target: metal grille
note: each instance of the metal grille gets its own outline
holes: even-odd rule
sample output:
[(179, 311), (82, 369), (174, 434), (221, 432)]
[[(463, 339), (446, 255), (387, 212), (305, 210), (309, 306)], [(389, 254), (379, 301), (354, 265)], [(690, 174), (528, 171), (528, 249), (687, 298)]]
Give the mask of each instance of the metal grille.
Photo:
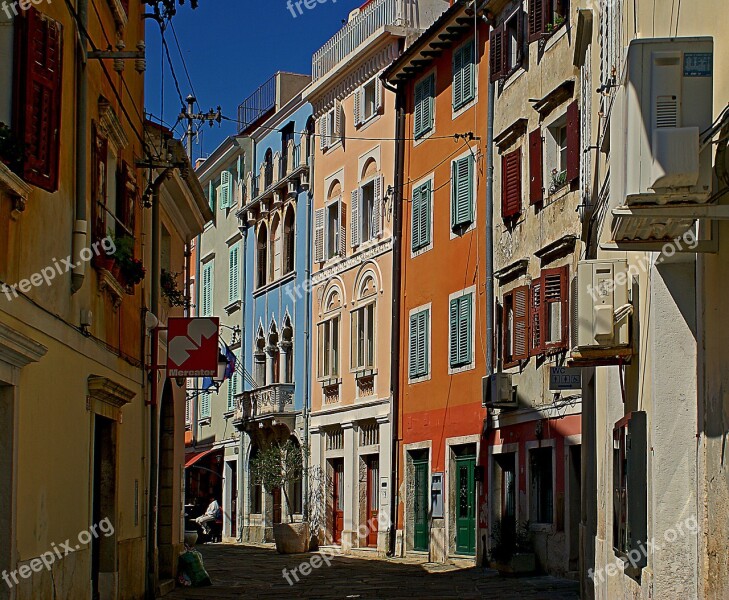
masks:
[(344, 450), (344, 432), (342, 428), (339, 428), (333, 429), (326, 432), (326, 446), (327, 450)]
[(365, 423), (360, 426), (360, 446), (371, 446), (379, 444), (379, 424), (375, 422), (373, 423)]

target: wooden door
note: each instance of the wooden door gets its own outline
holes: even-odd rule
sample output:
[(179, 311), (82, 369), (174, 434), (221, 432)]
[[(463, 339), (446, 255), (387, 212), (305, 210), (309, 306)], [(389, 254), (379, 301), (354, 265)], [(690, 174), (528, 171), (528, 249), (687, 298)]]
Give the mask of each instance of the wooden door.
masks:
[(414, 483), (414, 534), (413, 549), (419, 551), (427, 551), (429, 548), (429, 526), (428, 469), (428, 459), (423, 460), (414, 461), (414, 468), (415, 472)]
[(341, 544), (341, 540), (343, 528), (344, 500), (344, 464), (343, 459), (338, 459), (333, 462), (334, 471), (333, 488), (333, 527), (332, 536), (334, 544)]
[(475, 456), (456, 457), (456, 475), (455, 480), (457, 488), (456, 521), (456, 551), (460, 554), (475, 554), (475, 540), (476, 536), (475, 525)]
[(375, 455), (367, 457), (367, 508), (366, 512), (367, 518), (367, 546), (377, 548), (379, 507), (379, 457)]
[(282, 521), (282, 498), (281, 489), (277, 487), (273, 489), (273, 524), (280, 524)]

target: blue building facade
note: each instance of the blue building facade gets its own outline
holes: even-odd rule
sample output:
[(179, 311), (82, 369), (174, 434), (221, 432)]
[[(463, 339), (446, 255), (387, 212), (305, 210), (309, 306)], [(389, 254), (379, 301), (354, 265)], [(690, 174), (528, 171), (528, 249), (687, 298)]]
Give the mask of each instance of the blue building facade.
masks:
[(290, 513), (296, 521), (302, 518), (304, 501), (303, 482), (298, 482), (289, 489), (268, 494), (251, 479), (250, 463), (257, 452), (274, 442), (291, 440), (300, 445), (306, 444), (306, 420), (310, 391), (309, 377), (311, 358), (308, 340), (311, 327), (311, 301), (307, 282), (310, 275), (311, 221), (309, 190), (313, 124), (311, 106), (302, 100), (300, 91), (309, 78), (278, 73), (272, 80), (277, 87), (286, 87), (286, 78), (296, 77), (294, 84), (300, 89), (286, 104), (273, 106), (256, 120), (244, 133), (252, 139), (254, 160), (244, 185), (245, 203), (237, 214), (243, 235), (243, 305), (241, 329), (241, 360), (246, 373), (239, 398), (240, 407), (236, 425), (242, 433), (241, 448), (243, 467), (239, 497), (242, 503), (242, 538), (248, 541), (271, 541), (273, 524), (288, 521)]

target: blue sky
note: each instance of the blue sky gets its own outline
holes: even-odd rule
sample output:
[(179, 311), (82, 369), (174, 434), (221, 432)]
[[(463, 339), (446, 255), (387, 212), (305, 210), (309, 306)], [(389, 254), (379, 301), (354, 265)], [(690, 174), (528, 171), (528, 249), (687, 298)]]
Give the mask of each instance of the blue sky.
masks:
[[(285, 0), (199, 0), (199, 8), (193, 11), (188, 0), (178, 11), (173, 22), (202, 112), (220, 105), (225, 115), (236, 119), (238, 104), (278, 70), (310, 74), (312, 54), (342, 27), (342, 22), (351, 10), (362, 4), (364, 0), (320, 0), (312, 10), (301, 4), (303, 14), (293, 17)], [(164, 119), (168, 125), (174, 124), (180, 111), (180, 101), (166, 59), (162, 73), (163, 53), (159, 29), (157, 23), (149, 19), (147, 27), (146, 111)], [(222, 127), (205, 125), (194, 151), (195, 158), (210, 154), (224, 138), (235, 133), (235, 123), (223, 122)], [(171, 29), (167, 30), (166, 37), (183, 98), (191, 91)]]

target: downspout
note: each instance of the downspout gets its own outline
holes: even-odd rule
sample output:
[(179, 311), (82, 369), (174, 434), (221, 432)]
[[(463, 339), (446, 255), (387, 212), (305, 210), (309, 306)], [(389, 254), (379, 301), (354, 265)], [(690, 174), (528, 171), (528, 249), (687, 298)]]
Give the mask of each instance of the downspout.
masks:
[[(147, 532), (147, 584), (146, 597), (150, 600), (155, 598), (156, 586), (157, 512), (159, 441), (158, 422), (159, 418), (157, 402), (157, 372), (152, 372), (150, 407), (150, 443), (149, 460), (150, 466), (149, 483)], [(159, 313), (159, 296), (160, 284), (159, 280), (160, 246), (160, 190), (163, 183), (172, 169), (167, 167), (155, 180), (152, 186), (152, 252), (151, 269), (152, 279), (150, 304), (152, 313), (156, 318)], [(158, 351), (153, 342), (151, 350), (153, 354)]]
[(400, 356), (399, 350), (400, 346), (401, 279), (402, 275), (401, 263), (402, 245), (401, 240), (403, 187), (404, 183), (405, 141), (405, 92), (400, 86), (394, 87), (384, 80), (382, 86), (396, 93), (396, 148), (393, 199), (394, 206), (393, 233), (393, 277), (392, 292), (393, 296), (392, 307), (392, 346), (394, 350), (391, 355), (391, 411), (392, 447), (390, 493), (390, 535), (388, 556), (395, 556), (396, 548), (397, 521), (399, 498), (398, 471), (399, 448)]
[[(310, 282), (311, 274), (311, 241), (312, 207), (314, 179), (314, 159), (315, 153), (311, 152), (309, 156), (309, 189), (307, 193), (307, 211), (306, 216), (307, 220), (306, 233), (306, 255), (305, 282)], [(308, 450), (310, 433), (309, 422), (309, 405), (311, 392), (310, 387), (310, 368), (304, 368), (304, 402), (303, 409), (304, 431), (304, 445)], [(305, 341), (305, 365), (310, 365), (310, 322), (312, 318), (311, 311), (311, 291), (305, 294), (305, 329), (304, 333)], [(310, 516), (309, 509), (309, 483), (310, 451), (306, 450), (304, 457), (303, 500), (304, 521), (308, 522)], [(311, 137), (307, 133), (307, 151), (312, 143)]]
[[(195, 312), (199, 314), (197, 309), (200, 305), (200, 286), (202, 279), (200, 270), (201, 266), (201, 243), (202, 235), (198, 234), (196, 241), (196, 271), (195, 294), (194, 302), (196, 309), (193, 313), (192, 308), (190, 314), (192, 317)], [(195, 447), (197, 443), (197, 436), (199, 424), (198, 411), (198, 391), (200, 379), (195, 379), (195, 391), (192, 396), (191, 405), (192, 446)]]
[(487, 349), (487, 375), (491, 376), (494, 372), (494, 359), (493, 352), (494, 346), (492, 342), (494, 334), (494, 302), (495, 298), (494, 285), (493, 238), (493, 195), (494, 161), (493, 147), (494, 143), (494, 118), (495, 84), (491, 81), (488, 87), (487, 145), (486, 210), (486, 301)]
[[(241, 332), (240, 365), (244, 371), (246, 367), (246, 319), (247, 297), (247, 257), (248, 225), (240, 229), (244, 240), (243, 241), (242, 282), (242, 303)], [(245, 463), (244, 442), (246, 433), (242, 427), (240, 430), (238, 458), (238, 526), (239, 530), (237, 538), (239, 544), (243, 542), (244, 517)], [(246, 388), (245, 376), (243, 376), (241, 393)]]
[[(76, 120), (76, 193), (74, 221), (72, 239), (72, 257), (78, 257), (83, 249), (87, 246), (87, 234), (88, 230), (86, 201), (88, 190), (88, 136), (89, 132), (88, 123), (88, 78), (86, 68), (86, 45), (87, 41), (84, 32), (88, 27), (88, 0), (77, 0), (77, 12), (80, 29), (79, 34), (79, 43), (77, 63)], [(86, 261), (81, 260), (77, 262), (72, 272), (71, 289), (73, 295), (81, 289), (85, 278)]]

